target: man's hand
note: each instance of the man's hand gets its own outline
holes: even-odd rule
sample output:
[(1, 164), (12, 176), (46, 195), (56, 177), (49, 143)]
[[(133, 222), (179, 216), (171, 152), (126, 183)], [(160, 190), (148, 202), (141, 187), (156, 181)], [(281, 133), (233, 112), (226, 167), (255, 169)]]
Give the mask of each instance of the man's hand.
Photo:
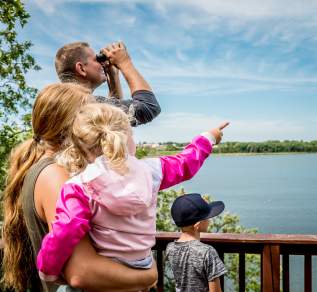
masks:
[(108, 57), (111, 64), (114, 65), (121, 70), (122, 67), (126, 64), (131, 62), (131, 59), (129, 55), (123, 42), (116, 42), (102, 49), (101, 52), (102, 53)]
[(229, 125), (229, 122), (223, 122), (220, 126), (211, 130), (210, 129), (210, 133), (214, 136), (216, 140), (216, 144), (219, 144), (221, 142), (223, 134), (222, 130)]
[(149, 85), (143, 77), (137, 70), (134, 66), (125, 46), (123, 42), (118, 42), (107, 46), (107, 47), (102, 49), (100, 52), (107, 56), (111, 64), (118, 68), (123, 75), (128, 84), (132, 96), (137, 91), (142, 90), (153, 91)]

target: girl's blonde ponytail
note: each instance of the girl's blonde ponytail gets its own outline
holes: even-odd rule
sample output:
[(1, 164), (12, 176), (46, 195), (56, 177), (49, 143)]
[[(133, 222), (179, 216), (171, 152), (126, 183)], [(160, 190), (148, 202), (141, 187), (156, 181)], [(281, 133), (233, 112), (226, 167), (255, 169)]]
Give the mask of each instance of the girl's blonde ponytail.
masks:
[(107, 158), (111, 168), (123, 174), (127, 171), (126, 161), (128, 154), (127, 141), (131, 130), (128, 117), (120, 108), (105, 104), (87, 104), (80, 110), (75, 119), (73, 126), (73, 130), (71, 135), (73, 156), (69, 155), (68, 150), (64, 151), (61, 156), (62, 165), (73, 170), (73, 172), (77, 173), (85, 168), (88, 163), (93, 161), (98, 156), (102, 154)]
[(113, 131), (108, 129), (101, 137), (101, 145), (102, 151), (105, 156), (109, 162), (112, 168), (118, 171), (127, 172), (127, 167), (125, 166), (125, 162), (127, 158), (128, 151), (127, 150), (127, 141), (128, 139), (127, 134), (117, 131)]

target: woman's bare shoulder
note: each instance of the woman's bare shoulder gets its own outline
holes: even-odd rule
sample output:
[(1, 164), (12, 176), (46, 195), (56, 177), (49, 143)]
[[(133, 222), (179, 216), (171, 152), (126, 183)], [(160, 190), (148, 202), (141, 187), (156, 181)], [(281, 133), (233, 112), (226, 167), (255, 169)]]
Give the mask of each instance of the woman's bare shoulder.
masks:
[(69, 178), (67, 171), (62, 167), (55, 163), (53, 163), (44, 168), (40, 174), (36, 182), (34, 194), (35, 206), (37, 211), (39, 215), (43, 220), (47, 222), (51, 222), (54, 218), (55, 214), (55, 208), (56, 202), (61, 190), (63, 185)]
[(69, 180), (69, 175), (67, 171), (61, 166), (56, 163), (52, 163), (43, 169), (39, 176), (37, 180), (37, 183), (42, 183), (40, 182), (48, 183), (54, 181), (56, 184), (58, 181), (62, 181), (63, 184), (68, 178)]

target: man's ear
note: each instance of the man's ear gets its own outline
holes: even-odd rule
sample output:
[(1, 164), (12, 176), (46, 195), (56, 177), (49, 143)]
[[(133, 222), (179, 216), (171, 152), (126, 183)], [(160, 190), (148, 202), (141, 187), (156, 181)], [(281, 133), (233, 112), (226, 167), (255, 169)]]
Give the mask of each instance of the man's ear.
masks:
[(78, 62), (75, 65), (75, 70), (77, 74), (83, 77), (86, 77), (87, 75), (85, 68), (83, 64), (84, 63)]

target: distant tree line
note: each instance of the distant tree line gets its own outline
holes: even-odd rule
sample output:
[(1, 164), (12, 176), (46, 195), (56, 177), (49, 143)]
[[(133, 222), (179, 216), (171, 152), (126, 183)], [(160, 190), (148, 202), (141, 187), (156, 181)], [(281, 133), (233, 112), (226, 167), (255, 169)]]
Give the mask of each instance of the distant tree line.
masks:
[(220, 144), (215, 150), (216, 153), (269, 153), (290, 152), (317, 152), (317, 140), (308, 142), (302, 141), (291, 141), (287, 140), (283, 141), (277, 141), (255, 142), (228, 142)]
[[(273, 141), (257, 142), (228, 142), (222, 143), (214, 148), (213, 153), (279, 153), (288, 152), (311, 153), (317, 153), (317, 140), (308, 142), (304, 141), (284, 140), (286, 141), (271, 140)], [(147, 146), (150, 144), (141, 144), (138, 146), (137, 153), (138, 157), (150, 156), (154, 156), (174, 153), (182, 150), (188, 143), (181, 143), (168, 142), (164, 143), (159, 143), (159, 147), (154, 148)]]

